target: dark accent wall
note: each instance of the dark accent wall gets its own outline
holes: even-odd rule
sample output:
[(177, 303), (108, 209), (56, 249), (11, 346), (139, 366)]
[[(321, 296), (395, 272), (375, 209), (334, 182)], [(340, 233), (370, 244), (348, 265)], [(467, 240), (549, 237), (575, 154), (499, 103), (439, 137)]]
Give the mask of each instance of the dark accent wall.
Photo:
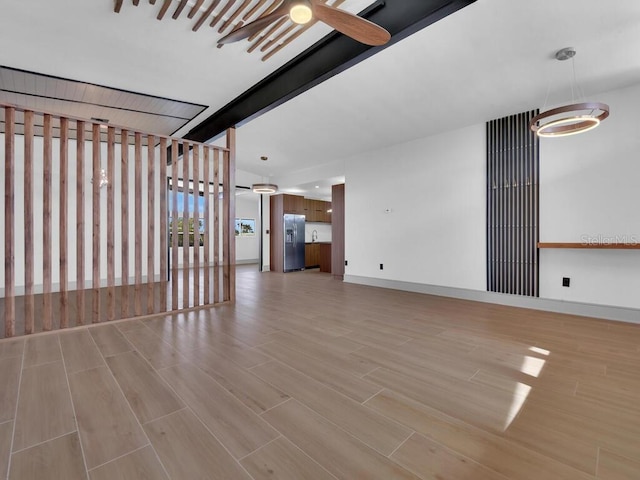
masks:
[(487, 140), (487, 291), (539, 297), (539, 251), (537, 246), (539, 239), (539, 138), (529, 129), (529, 122), (539, 111), (528, 111), (488, 122), (486, 130)]

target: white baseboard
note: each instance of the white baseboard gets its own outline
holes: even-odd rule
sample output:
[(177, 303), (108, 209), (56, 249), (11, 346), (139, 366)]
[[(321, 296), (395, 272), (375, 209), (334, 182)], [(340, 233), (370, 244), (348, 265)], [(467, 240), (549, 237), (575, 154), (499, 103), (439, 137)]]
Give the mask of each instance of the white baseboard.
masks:
[(259, 263), (259, 259), (255, 258), (257, 259), (252, 259), (236, 260), (235, 264), (238, 265), (254, 264), (258, 264)]
[(640, 324), (640, 309), (594, 304), (582, 303), (522, 296), (483, 291), (416, 283), (351, 275), (344, 275), (344, 282), (385, 288), (474, 301), (566, 314), (612, 320), (636, 324)]

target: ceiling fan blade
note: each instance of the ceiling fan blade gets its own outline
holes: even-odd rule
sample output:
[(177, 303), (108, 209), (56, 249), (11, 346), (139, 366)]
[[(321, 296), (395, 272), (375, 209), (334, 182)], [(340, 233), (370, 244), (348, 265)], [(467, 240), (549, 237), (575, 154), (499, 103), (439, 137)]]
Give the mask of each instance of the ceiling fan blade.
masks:
[(317, 0), (313, 2), (314, 15), (317, 19), (327, 24), (336, 30), (362, 43), (373, 46), (377, 46), (384, 45), (390, 40), (391, 36), (389, 32), (378, 25), (358, 16), (331, 6), (325, 5)]
[(277, 9), (270, 14), (260, 18), (243, 26), (240, 28), (234, 30), (225, 36), (219, 39), (217, 43), (220, 45), (236, 42), (247, 38), (265, 28), (274, 22), (288, 14), (287, 2), (283, 2)]

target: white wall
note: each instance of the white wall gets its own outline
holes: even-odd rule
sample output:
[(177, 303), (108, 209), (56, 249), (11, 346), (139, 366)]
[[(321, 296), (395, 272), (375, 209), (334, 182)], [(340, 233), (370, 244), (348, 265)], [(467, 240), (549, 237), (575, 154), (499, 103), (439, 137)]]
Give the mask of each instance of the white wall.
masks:
[[(345, 210), (345, 223), (346, 275), (359, 276), (479, 290), (486, 288), (485, 139), (485, 125), (481, 124), (402, 144), (349, 159), (346, 163)], [(379, 270), (379, 263), (384, 263), (384, 270)]]
[[(402, 144), (346, 160), (346, 278), (382, 279), (371, 283), (383, 285), (384, 280), (486, 291), (485, 190), (485, 125), (481, 124)], [(541, 140), (540, 237), (541, 242), (623, 241), (640, 243), (640, 119), (636, 113), (640, 101), (640, 84), (627, 88), (589, 96), (610, 105), (612, 115), (598, 128), (583, 135)], [(552, 301), (640, 309), (640, 250), (540, 249), (540, 298)], [(562, 287), (562, 277), (571, 277), (571, 287)], [(558, 303), (540, 308), (559, 310)], [(503, 302), (496, 297), (485, 297), (489, 301)]]
[(259, 226), (260, 222), (259, 215), (259, 195), (252, 193), (245, 194), (236, 196), (236, 218), (243, 218), (254, 219), (256, 222), (256, 235), (250, 237), (240, 236), (235, 238), (236, 244), (236, 263), (258, 263), (259, 259), (259, 250), (260, 236)]
[[(15, 146), (15, 263), (16, 293), (21, 294), (24, 284), (24, 216), (24, 142), (22, 136), (17, 136)], [(43, 245), (43, 155), (43, 139), (37, 136), (34, 140), (34, 158), (33, 163), (34, 181), (34, 280), (36, 293), (40, 291), (43, 280), (42, 269), (37, 266), (42, 265), (44, 256)], [(69, 141), (68, 180), (68, 216), (69, 226), (67, 235), (69, 288), (76, 288), (76, 247), (77, 243), (76, 216), (76, 179), (77, 165), (75, 141)], [(53, 291), (58, 290), (60, 271), (59, 261), (60, 247), (60, 195), (59, 140), (53, 139), (51, 243)], [(85, 258), (85, 286), (90, 286), (93, 271), (92, 232), (92, 144), (86, 141), (84, 162)], [(110, 179), (114, 188), (115, 218), (114, 230), (115, 242), (115, 267), (116, 285), (121, 283), (122, 234), (121, 223), (121, 189), (120, 146), (116, 145), (115, 178)], [(132, 282), (135, 269), (134, 237), (135, 233), (134, 166), (134, 146), (129, 147), (129, 247), (129, 271)], [(106, 285), (107, 271), (107, 210), (106, 205), (107, 187), (100, 190), (100, 214), (100, 276), (102, 283)], [(141, 250), (143, 279), (147, 274), (147, 210), (147, 198), (144, 194), (142, 201), (142, 246)], [(147, 193), (147, 148), (142, 148), (142, 191)], [(4, 207), (0, 212), (0, 223), (2, 230), (0, 237), (0, 257), (4, 258)], [(155, 250), (159, 252), (159, 209), (155, 210)], [(101, 143), (102, 168), (107, 168), (106, 143)], [(156, 170), (155, 195), (156, 208), (159, 201), (159, 183)], [(4, 159), (4, 135), (0, 134), (0, 158)], [(0, 294), (3, 295), (4, 273), (3, 267), (0, 271)], [(156, 255), (154, 271), (157, 277), (159, 271), (160, 255)], [(0, 184), (0, 198), (4, 198), (4, 172)], [(159, 157), (158, 148), (156, 148), (156, 162)]]
[[(585, 134), (556, 139), (542, 139), (541, 144), (540, 236), (541, 242), (579, 242), (602, 239), (640, 242), (640, 119), (637, 111), (640, 104), (640, 85), (590, 96), (595, 100), (608, 103), (612, 114), (598, 128)], [(540, 260), (540, 297), (598, 304), (640, 308), (640, 250), (558, 250), (542, 249)], [(570, 288), (562, 287), (562, 277), (571, 277)]]

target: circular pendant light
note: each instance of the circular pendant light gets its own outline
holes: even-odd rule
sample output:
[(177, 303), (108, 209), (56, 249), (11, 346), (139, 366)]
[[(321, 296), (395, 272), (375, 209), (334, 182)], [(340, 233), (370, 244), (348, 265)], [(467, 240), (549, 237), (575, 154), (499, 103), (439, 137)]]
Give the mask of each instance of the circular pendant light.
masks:
[(589, 102), (562, 106), (539, 114), (532, 119), (530, 124), (531, 130), (535, 132), (539, 137), (557, 137), (573, 135), (586, 132), (595, 128), (605, 119), (609, 116), (609, 108), (607, 104), (596, 102)]
[(274, 184), (266, 183), (258, 183), (252, 185), (252, 190), (254, 193), (265, 194), (273, 194), (277, 192), (278, 188), (278, 186)]
[[(540, 137), (562, 137), (586, 132), (595, 128), (605, 119), (609, 116), (609, 105), (598, 102), (583, 102), (581, 103), (574, 103), (555, 108), (541, 113), (532, 118), (530, 125), (530, 129)], [(571, 47), (567, 47), (560, 50), (555, 54), (555, 58), (560, 61), (565, 61), (573, 58), (576, 54), (576, 50)], [(575, 76), (575, 64), (574, 66), (574, 77), (575, 89), (579, 90)]]

